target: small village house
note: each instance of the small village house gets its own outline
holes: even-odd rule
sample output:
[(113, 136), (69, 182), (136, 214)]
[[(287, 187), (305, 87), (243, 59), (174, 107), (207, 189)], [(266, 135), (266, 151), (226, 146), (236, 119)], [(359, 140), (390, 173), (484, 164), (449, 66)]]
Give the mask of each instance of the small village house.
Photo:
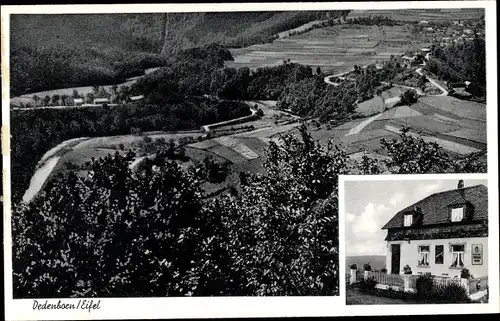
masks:
[(73, 98), (73, 105), (78, 106), (79, 106), (83, 105), (84, 101), (84, 99), (82, 98)]
[(408, 265), (414, 274), (429, 274), (442, 277), (460, 277), (461, 270), (467, 268), (474, 277), (488, 276), (488, 240), (487, 186), (481, 185), (464, 187), (464, 182), (460, 180), (456, 189), (433, 194), (398, 212), (382, 229), (387, 230), (386, 243), (386, 266), (389, 274), (401, 274), (404, 266)]
[(145, 97), (142, 95), (137, 95), (139, 96), (134, 96), (130, 97), (130, 100), (134, 102), (135, 101), (139, 101), (143, 99)]
[(95, 106), (96, 105), (105, 104), (109, 104), (110, 102), (109, 98), (95, 98), (93, 102)]
[(429, 21), (427, 20), (421, 20), (419, 23), (423, 25), (428, 25), (429, 23)]

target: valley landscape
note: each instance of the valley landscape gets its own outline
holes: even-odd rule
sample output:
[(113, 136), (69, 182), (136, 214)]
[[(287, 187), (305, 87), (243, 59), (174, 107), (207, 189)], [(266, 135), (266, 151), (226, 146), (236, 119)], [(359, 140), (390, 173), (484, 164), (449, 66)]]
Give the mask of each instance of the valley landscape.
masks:
[[(461, 11), (416, 11), (386, 10), (374, 13), (361, 11), (162, 14), (18, 16), (11, 20), (11, 169), (15, 297), (150, 296), (307, 295), (338, 295), (338, 174), (487, 172), (484, 11), (468, 9)], [(43, 266), (51, 266), (56, 273), (42, 274)], [(102, 32), (114, 30), (109, 37)]]

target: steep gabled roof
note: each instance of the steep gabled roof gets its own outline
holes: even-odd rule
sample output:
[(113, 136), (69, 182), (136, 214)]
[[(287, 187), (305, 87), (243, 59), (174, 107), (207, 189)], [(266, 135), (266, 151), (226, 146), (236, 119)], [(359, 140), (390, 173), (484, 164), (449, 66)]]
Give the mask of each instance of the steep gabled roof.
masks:
[(424, 226), (449, 222), (449, 206), (453, 205), (469, 203), (474, 207), (472, 220), (487, 220), (488, 216), (488, 207), (487, 203), (488, 197), (488, 191), (486, 186), (482, 185), (467, 187), (460, 189), (456, 189), (443, 192), (435, 193), (401, 210), (386, 224), (381, 229), (397, 228), (403, 226), (404, 213), (412, 210), (416, 206), (421, 208), (422, 214), (422, 218), (420, 226)]

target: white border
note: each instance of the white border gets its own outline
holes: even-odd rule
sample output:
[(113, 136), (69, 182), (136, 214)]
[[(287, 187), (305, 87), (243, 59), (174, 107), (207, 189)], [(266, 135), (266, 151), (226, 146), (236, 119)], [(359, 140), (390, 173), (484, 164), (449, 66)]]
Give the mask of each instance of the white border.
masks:
[[(498, 299), (498, 282), (491, 282), (491, 296), (489, 304), (460, 306), (452, 305), (433, 305), (391, 306), (386, 309), (376, 306), (345, 306), (345, 287), (343, 250), (344, 220), (341, 214), (339, 231), (341, 248), (340, 265), (340, 297), (246, 297), (194, 298), (145, 298), (101, 299), (101, 309), (90, 313), (82, 310), (56, 310), (32, 311), (33, 300), (12, 300), (12, 278), (10, 208), (10, 200), (4, 196), (4, 235), (5, 303), (7, 320), (72, 319), (195, 318), (317, 316), (387, 315), (428, 314), (448, 314), (494, 312), (499, 312)], [(9, 14), (17, 13), (48, 14), (79, 13), (115, 13), (241, 11), (324, 10), (363, 9), (471, 8), (485, 8), (487, 65), (487, 99), (488, 113), (487, 118), (490, 213), (498, 213), (498, 201), (496, 193), (498, 189), (497, 172), (498, 158), (497, 133), (496, 38), (496, 2), (490, 1), (381, 2), (301, 3), (168, 4), (85, 5), (55, 5), (1, 6), (2, 29), (2, 136), (4, 195), (10, 195), (9, 108), (8, 58), (9, 46)], [(498, 229), (490, 233), (491, 244), (498, 244)], [(490, 229), (498, 226), (498, 216), (491, 216), (490, 221)], [(477, 175), (458, 175), (462, 178), (469, 177), (480, 177)], [(497, 251), (490, 247), (490, 251), (496, 255)], [(344, 192), (340, 188), (341, 200)], [(370, 175), (361, 177), (371, 179)], [(386, 179), (395, 179), (393, 175)], [(342, 183), (346, 177), (340, 177)], [(64, 302), (78, 301), (75, 299)]]
[[(361, 315), (379, 315), (392, 314), (396, 315), (415, 314), (468, 314), (491, 313), (498, 313), (500, 309), (499, 284), (499, 231), (498, 226), (499, 222), (498, 183), (498, 176), (489, 174), (422, 174), (418, 175), (341, 175), (339, 178), (339, 243), (340, 257), (345, 258), (345, 199), (346, 195), (345, 186), (345, 182), (349, 182), (354, 181), (359, 182), (368, 181), (372, 182), (383, 181), (419, 181), (448, 180), (457, 181), (460, 179), (469, 180), (473, 179), (480, 180), (486, 180), (488, 184), (488, 254), (488, 275), (489, 297), (488, 303), (482, 304), (447, 304), (443, 305), (433, 304), (388, 305), (346, 305), (344, 310)], [(343, 290), (343, 297), (345, 297), (345, 259), (341, 259), (340, 264), (341, 278), (340, 285)]]

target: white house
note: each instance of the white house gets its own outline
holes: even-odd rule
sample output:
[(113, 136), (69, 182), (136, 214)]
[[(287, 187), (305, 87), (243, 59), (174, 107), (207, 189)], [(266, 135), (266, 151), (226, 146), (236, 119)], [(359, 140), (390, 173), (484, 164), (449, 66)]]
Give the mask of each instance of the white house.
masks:
[(142, 95), (137, 95), (139, 96), (134, 96), (130, 97), (130, 100), (133, 101), (138, 101), (143, 99), (145, 97)]
[(433, 194), (396, 213), (392, 219), (382, 228), (387, 230), (386, 245), (386, 264), (389, 274), (401, 274), (404, 266), (408, 265), (414, 274), (424, 274), (429, 273), (436, 276), (449, 277), (460, 277), (461, 270), (467, 268), (474, 277), (483, 277), (488, 275), (488, 212), (487, 187), (483, 185), (464, 187), (461, 179), (456, 189)]
[(423, 25), (428, 25), (429, 23), (429, 21), (427, 20), (421, 20), (419, 23)]
[(110, 102), (111, 101), (107, 98), (95, 98), (93, 102), (95, 104), (93, 105), (104, 104), (109, 104)]
[(73, 100), (73, 104), (76, 106), (80, 106), (84, 103), (84, 99), (82, 98), (74, 98)]

